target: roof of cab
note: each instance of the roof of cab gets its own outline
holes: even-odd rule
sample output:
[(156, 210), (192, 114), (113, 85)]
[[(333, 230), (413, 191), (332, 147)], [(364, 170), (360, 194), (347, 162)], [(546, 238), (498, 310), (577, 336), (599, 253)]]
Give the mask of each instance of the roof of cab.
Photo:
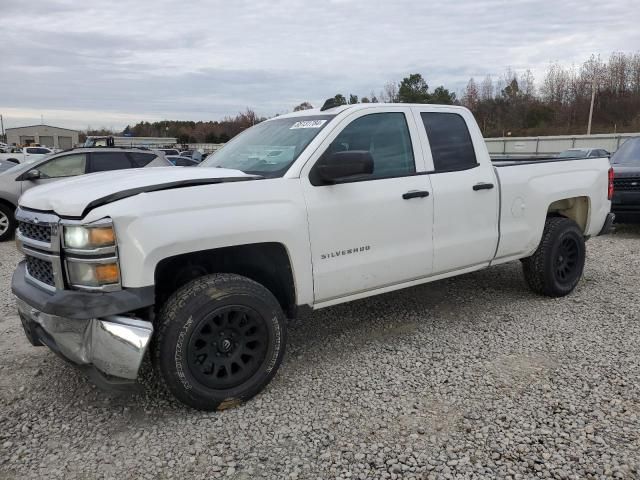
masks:
[(352, 104), (342, 105), (322, 110), (319, 108), (297, 111), (285, 114), (270, 119), (268, 120), (273, 120), (281, 118), (286, 118), (307, 116), (330, 115), (337, 115), (348, 110), (359, 110), (373, 108), (378, 106), (383, 107), (395, 106), (400, 107), (424, 107), (428, 105), (430, 107), (463, 110), (467, 110), (465, 107), (453, 105), (429, 104), (394, 103), (360, 103), (358, 104)]

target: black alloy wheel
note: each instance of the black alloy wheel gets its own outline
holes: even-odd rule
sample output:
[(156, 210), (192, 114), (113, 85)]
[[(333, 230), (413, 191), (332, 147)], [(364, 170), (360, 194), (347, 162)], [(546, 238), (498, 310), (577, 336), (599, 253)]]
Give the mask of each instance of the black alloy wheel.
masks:
[(255, 396), (269, 383), (276, 373), (284, 355), (286, 342), (286, 318), (281, 306), (270, 290), (250, 279), (236, 274), (214, 273), (196, 278), (175, 291), (164, 304), (156, 320), (157, 329), (154, 333), (151, 356), (159, 378), (176, 398), (188, 406), (204, 410), (221, 410), (235, 406)]
[(563, 238), (559, 246), (556, 261), (556, 276), (558, 280), (563, 283), (572, 283), (579, 273), (578, 265), (579, 249), (578, 241), (573, 237), (567, 237)]
[(560, 297), (571, 293), (578, 284), (582, 275), (586, 258), (585, 239), (582, 229), (573, 220), (563, 217), (548, 217), (545, 222), (545, 226), (539, 246), (533, 255), (522, 260), (524, 275), (529, 286), (534, 292), (551, 297)]
[(195, 378), (204, 385), (213, 389), (227, 389), (241, 384), (254, 375), (262, 363), (267, 351), (266, 326), (263, 317), (251, 308), (240, 305), (229, 305), (218, 309), (205, 316), (194, 328), (188, 343), (187, 356), (188, 367)]

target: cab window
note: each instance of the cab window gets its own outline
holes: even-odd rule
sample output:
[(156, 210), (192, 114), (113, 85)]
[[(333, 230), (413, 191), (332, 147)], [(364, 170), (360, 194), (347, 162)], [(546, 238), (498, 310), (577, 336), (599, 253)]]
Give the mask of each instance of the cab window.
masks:
[(451, 113), (423, 112), (421, 116), (428, 138), (433, 158), (435, 172), (443, 172), (470, 169), (478, 165), (472, 140), (465, 121), (463, 117), (457, 114)]
[(355, 120), (345, 127), (326, 150), (324, 155), (330, 155), (337, 152), (348, 151), (367, 151), (371, 154), (374, 164), (374, 170), (372, 175), (367, 176), (367, 179), (374, 179), (407, 176), (415, 173), (415, 163), (410, 134), (404, 113), (398, 112), (368, 114)]

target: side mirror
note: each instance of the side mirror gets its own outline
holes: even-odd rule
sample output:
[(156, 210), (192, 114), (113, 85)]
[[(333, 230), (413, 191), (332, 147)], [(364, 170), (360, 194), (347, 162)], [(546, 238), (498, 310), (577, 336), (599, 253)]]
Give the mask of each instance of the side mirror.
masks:
[(31, 169), (16, 179), (17, 180), (27, 180), (31, 181), (36, 180), (41, 178), (41, 172), (37, 169)]
[(355, 150), (351, 151), (342, 151), (323, 156), (317, 163), (314, 168), (317, 172), (317, 177), (322, 184), (331, 184), (343, 182), (355, 177), (363, 175), (371, 175), (374, 171), (374, 164), (373, 159), (369, 151), (365, 150)]

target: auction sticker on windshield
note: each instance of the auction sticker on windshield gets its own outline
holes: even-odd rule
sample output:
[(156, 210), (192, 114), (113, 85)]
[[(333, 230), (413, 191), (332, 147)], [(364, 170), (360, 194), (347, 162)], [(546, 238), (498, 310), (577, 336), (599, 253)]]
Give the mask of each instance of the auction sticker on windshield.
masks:
[(290, 128), (290, 129), (313, 128), (319, 128), (327, 122), (327, 120), (308, 120), (306, 121), (299, 121), (293, 124)]

